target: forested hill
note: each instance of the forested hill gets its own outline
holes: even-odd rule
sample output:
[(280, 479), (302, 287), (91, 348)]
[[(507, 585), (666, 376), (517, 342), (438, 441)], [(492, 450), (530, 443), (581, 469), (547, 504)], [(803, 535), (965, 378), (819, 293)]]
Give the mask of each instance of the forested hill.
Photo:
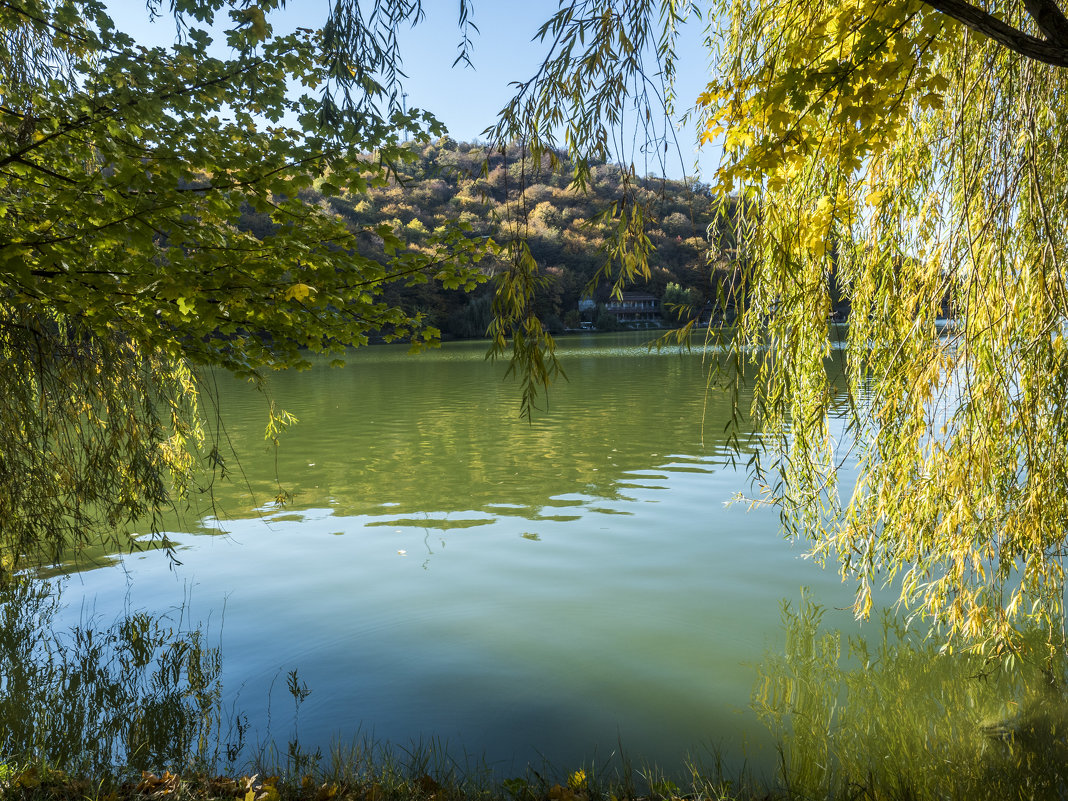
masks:
[[(580, 302), (590, 281), (604, 262), (604, 225), (589, 222), (622, 196), (620, 167), (606, 163), (593, 167), (591, 183), (585, 192), (569, 189), (571, 166), (564, 158), (554, 171), (546, 164), (537, 172), (520, 151), (488, 155), (484, 145), (458, 143), (445, 137), (433, 143), (410, 145), (415, 160), (398, 167), (399, 179), (365, 193), (335, 195), (320, 182), (315, 185), (330, 193), (308, 189), (302, 199), (332, 210), (356, 230), (370, 231), (386, 223), (415, 247), (435, 229), (455, 219), (470, 225), (473, 232), (503, 241), (514, 235), (517, 224), (525, 234), (546, 281), (539, 292), (535, 309), (553, 333), (593, 322), (608, 328), (614, 321), (599, 308)], [(648, 232), (653, 248), (650, 280), (625, 289), (699, 309), (714, 295), (716, 263), (709, 258), (710, 246), (722, 250), (730, 243), (722, 236), (707, 237), (708, 226), (723, 232), (731, 226), (717, 212), (707, 188), (695, 183), (652, 178), (632, 180), (632, 189), (652, 212)], [(482, 285), (472, 293), (445, 290), (431, 282), (409, 287), (398, 284), (386, 286), (383, 299), (425, 313), (445, 338), (483, 336), (490, 319), (491, 284)], [(248, 212), (242, 226), (263, 237), (274, 227), (268, 216)], [(385, 260), (380, 240), (371, 233), (361, 239), (364, 254)], [(608, 298), (610, 286), (600, 286), (591, 299), (602, 305)]]

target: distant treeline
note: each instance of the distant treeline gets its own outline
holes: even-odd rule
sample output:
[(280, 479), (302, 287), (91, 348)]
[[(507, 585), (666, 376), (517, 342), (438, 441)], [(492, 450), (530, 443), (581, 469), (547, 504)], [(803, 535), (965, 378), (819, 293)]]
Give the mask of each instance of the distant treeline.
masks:
[[(538, 169), (519, 147), (501, 154), (478, 144), (459, 143), (447, 137), (427, 144), (411, 144), (412, 162), (396, 165), (396, 179), (362, 193), (327, 194), (307, 189), (302, 199), (332, 211), (364, 234), (360, 239), (363, 254), (386, 260), (381, 241), (372, 231), (385, 223), (416, 248), (438, 228), (454, 220), (470, 225), (472, 233), (504, 241), (520, 232), (525, 238), (545, 277), (536, 297), (536, 310), (551, 332), (597, 321), (597, 309), (580, 303), (592, 278), (604, 264), (605, 224), (590, 222), (624, 195), (623, 178), (618, 165), (603, 164), (592, 167), (592, 179), (584, 192), (569, 188), (572, 169), (563, 153), (552, 170), (544, 160)], [(734, 245), (732, 214), (721, 214), (707, 187), (694, 181), (630, 177), (630, 199), (643, 203), (649, 211), (648, 236), (653, 246), (649, 281), (628, 288), (661, 299), (683, 297), (691, 307), (701, 307), (715, 296), (718, 282), (725, 279)], [(382, 299), (425, 314), (430, 324), (440, 329), (444, 338), (482, 337), (490, 321), (491, 283), (470, 292), (443, 289), (432, 282), (408, 287), (398, 284), (387, 285)], [(264, 238), (276, 226), (267, 214), (245, 213), (241, 226)], [(608, 298), (610, 287), (602, 284), (590, 299), (602, 305)], [(504, 265), (487, 265), (489, 271)]]

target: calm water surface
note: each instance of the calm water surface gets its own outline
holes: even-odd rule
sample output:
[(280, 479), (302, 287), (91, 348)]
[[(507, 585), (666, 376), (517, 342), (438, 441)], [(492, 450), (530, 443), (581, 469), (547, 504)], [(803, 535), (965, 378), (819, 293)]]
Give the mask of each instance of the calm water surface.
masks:
[[(226, 705), (248, 714), (253, 742), (289, 738), (294, 729), (294, 705), (284, 686), (294, 667), (313, 692), (299, 710), (298, 730), (305, 748), (368, 736), (402, 745), (435, 739), (457, 754), (477, 755), (507, 773), (544, 757), (564, 769), (607, 758), (621, 746), (634, 758), (677, 771), (686, 756), (721, 748), (730, 761), (769, 770), (776, 761), (773, 745), (749, 707), (756, 667), (767, 649), (781, 646), (780, 603), (807, 584), (824, 605), (844, 607), (851, 599), (834, 574), (802, 559), (802, 548), (781, 539), (775, 512), (724, 503), (748, 486), (742, 472), (723, 465), (723, 429), (731, 413), (727, 394), (706, 384), (710, 354), (647, 350), (643, 334), (581, 336), (561, 340), (561, 358), (569, 380), (553, 388), (549, 406), (530, 423), (518, 419), (518, 384), (502, 380), (505, 366), (485, 361), (484, 343), (462, 343), (414, 356), (401, 347), (376, 347), (355, 353), (348, 367), (278, 375), (271, 382), (273, 401), (300, 419), (275, 452), (264, 447), (264, 396), (226, 375), (217, 376), (220, 424), (241, 457), (230, 460), (231, 480), (217, 487), (215, 503), (192, 512), (175, 532), (182, 564), (172, 569), (160, 554), (139, 555), (73, 575), (66, 588), (72, 620), (94, 614), (105, 621), (125, 606), (156, 611), (180, 606), (222, 643)], [(283, 509), (273, 504), (280, 483), (293, 497)]]

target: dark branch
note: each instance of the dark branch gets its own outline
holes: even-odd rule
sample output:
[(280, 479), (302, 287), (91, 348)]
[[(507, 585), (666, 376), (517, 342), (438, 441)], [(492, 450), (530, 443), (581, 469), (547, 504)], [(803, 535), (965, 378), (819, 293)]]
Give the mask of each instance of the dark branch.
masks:
[(30, 168), (34, 170), (42, 172), (50, 176), (72, 185), (77, 185), (77, 181), (67, 176), (58, 173), (41, 165), (21, 157), (14, 157), (14, 161)]
[(1033, 19), (1040, 30), (1047, 39), (1064, 47), (1068, 47), (1068, 19), (1053, 0), (1024, 0), (1024, 6)]
[[(984, 10), (961, 0), (922, 0), (925, 4), (962, 23), (971, 29), (984, 35), (1022, 56), (1058, 67), (1068, 67), (1068, 41), (1058, 35), (1053, 42), (1037, 38), (1008, 24)], [(1041, 13), (1040, 28), (1047, 32), (1042, 26), (1048, 25), (1059, 34), (1062, 24), (1068, 29), (1068, 24), (1057, 6), (1049, 0), (1025, 0), (1031, 14)]]

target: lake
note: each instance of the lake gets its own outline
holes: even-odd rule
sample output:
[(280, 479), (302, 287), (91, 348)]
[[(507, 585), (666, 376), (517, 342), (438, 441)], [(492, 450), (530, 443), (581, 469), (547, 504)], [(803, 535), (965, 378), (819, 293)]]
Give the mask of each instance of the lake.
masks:
[[(434, 741), (454, 754), (481, 758), (505, 776), (545, 759), (562, 770), (605, 761), (622, 746), (636, 764), (656, 763), (669, 773), (681, 772), (688, 756), (720, 751), (729, 763), (769, 773), (778, 761), (773, 741), (749, 707), (757, 669), (767, 650), (782, 648), (781, 602), (797, 600), (803, 584), (827, 607), (848, 607), (852, 596), (833, 571), (804, 560), (803, 546), (782, 540), (776, 511), (726, 502), (749, 487), (743, 470), (725, 465), (724, 428), (731, 415), (728, 394), (707, 382), (713, 350), (647, 349), (648, 333), (562, 337), (558, 352), (569, 381), (558, 383), (531, 422), (518, 419), (519, 384), (503, 378), (506, 365), (485, 360), (486, 343), (455, 343), (413, 356), (404, 347), (379, 346), (353, 353), (348, 366), (279, 374), (269, 382), (274, 403), (299, 418), (276, 451), (265, 446), (266, 398), (225, 373), (214, 377), (217, 424), (240, 458), (229, 458), (230, 478), (174, 526), (179, 567), (157, 552), (103, 559), (66, 578), (64, 622), (113, 619), (124, 609), (174, 611), (205, 628), (222, 649), (224, 706), (247, 714), (252, 745), (298, 736), (306, 749), (364, 736), (399, 745)], [(312, 692), (297, 710), (285, 686), (293, 669)], [(273, 503), (281, 487), (292, 495), (284, 508)], [(848, 613), (837, 612), (833, 621), (852, 626)]]

